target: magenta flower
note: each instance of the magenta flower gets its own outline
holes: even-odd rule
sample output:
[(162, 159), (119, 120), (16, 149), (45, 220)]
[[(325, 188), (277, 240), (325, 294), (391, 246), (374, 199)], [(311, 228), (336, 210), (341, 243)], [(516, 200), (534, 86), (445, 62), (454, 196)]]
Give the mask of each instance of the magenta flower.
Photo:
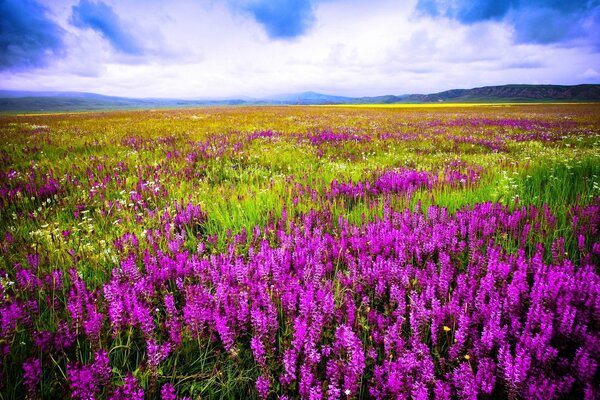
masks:
[(177, 398), (174, 386), (169, 383), (167, 383), (162, 386), (161, 391), (161, 399), (164, 400), (176, 400)]
[(23, 364), (24, 375), (23, 376), (23, 380), (26, 391), (27, 397), (32, 399), (37, 397), (38, 387), (39, 382), (41, 377), (41, 363), (39, 359), (35, 358), (28, 358)]
[(133, 375), (129, 374), (124, 379), (124, 385), (117, 387), (113, 394), (109, 398), (109, 400), (144, 400), (144, 389), (140, 388), (136, 379)]
[(269, 391), (270, 381), (269, 377), (265, 375), (262, 375), (257, 378), (256, 383), (256, 388), (259, 395), (261, 399), (267, 399), (268, 397)]

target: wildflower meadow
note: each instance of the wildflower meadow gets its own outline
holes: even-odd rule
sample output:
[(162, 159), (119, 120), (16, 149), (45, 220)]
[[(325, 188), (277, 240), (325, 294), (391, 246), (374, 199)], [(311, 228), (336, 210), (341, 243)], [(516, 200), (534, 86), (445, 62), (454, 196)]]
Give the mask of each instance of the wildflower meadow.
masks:
[(459, 106), (333, 107), (239, 107), (48, 114), (0, 114), (0, 399), (456, 399), (600, 399), (600, 106), (594, 104), (463, 105)]

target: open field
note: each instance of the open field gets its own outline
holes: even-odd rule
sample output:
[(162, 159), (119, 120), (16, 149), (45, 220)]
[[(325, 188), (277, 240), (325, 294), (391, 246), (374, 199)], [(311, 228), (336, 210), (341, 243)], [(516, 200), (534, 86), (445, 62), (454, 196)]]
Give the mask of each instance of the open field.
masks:
[(413, 398), (532, 398), (597, 398), (600, 394), (600, 111), (600, 104), (546, 104), (469, 106), (333, 107), (249, 107), (36, 115), (0, 115), (0, 398), (195, 398)]
[(427, 109), (436, 108), (463, 108), (472, 107), (476, 108), (489, 107), (513, 107), (538, 106), (550, 105), (554, 107), (561, 105), (581, 105), (594, 106), (599, 102), (559, 102), (551, 100), (543, 102), (535, 101), (525, 102), (527, 101), (511, 102), (500, 101), (494, 102), (456, 102), (448, 101), (436, 103), (401, 103), (379, 104), (352, 104), (314, 105), (317, 107), (365, 108), (408, 108), (406, 109), (423, 108)]

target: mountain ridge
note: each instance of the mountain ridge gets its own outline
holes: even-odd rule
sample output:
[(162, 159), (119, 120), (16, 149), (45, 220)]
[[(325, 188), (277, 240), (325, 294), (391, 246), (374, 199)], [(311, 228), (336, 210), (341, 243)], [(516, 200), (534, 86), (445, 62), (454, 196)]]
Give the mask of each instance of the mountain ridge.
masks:
[(299, 105), (372, 104), (403, 104), (501, 102), (600, 102), (600, 84), (560, 85), (509, 84), (509, 85), (486, 86), (467, 89), (453, 89), (435, 93), (352, 97), (331, 95), (311, 91), (258, 98), (204, 99), (150, 98), (134, 98), (104, 95), (86, 92), (63, 92), (51, 91), (45, 92), (0, 90), (0, 111), (9, 112), (34, 112), (83, 111), (123, 109), (179, 108), (209, 106), (248, 105)]

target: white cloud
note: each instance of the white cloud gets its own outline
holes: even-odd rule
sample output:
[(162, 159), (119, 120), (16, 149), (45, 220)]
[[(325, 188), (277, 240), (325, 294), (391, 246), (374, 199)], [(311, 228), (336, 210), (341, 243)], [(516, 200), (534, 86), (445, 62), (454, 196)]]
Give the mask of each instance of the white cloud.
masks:
[(585, 70), (581, 76), (584, 79), (597, 79), (600, 75), (597, 70), (593, 68), (589, 68)]
[(306, 34), (292, 40), (271, 40), (260, 25), (246, 15), (233, 12), (225, 2), (195, 0), (108, 2), (122, 19), (135, 27), (136, 36), (146, 50), (144, 56), (126, 56), (118, 54), (96, 32), (77, 29), (68, 24), (69, 13), (74, 1), (62, 0), (49, 4), (57, 21), (68, 31), (66, 57), (54, 60), (47, 68), (16, 73), (0, 72), (1, 87), (9, 89), (89, 91), (115, 95), (138, 97), (212, 97), (259, 96), (308, 90), (344, 95), (368, 95), (421, 93), (494, 84), (547, 82), (569, 84), (598, 78), (593, 66), (600, 65), (600, 56), (581, 47), (562, 48), (555, 46), (513, 44), (512, 28), (500, 22), (485, 22), (467, 26), (448, 19), (434, 19), (414, 13), (415, 1), (404, 2), (386, 1), (370, 2), (334, 0), (318, 3), (315, 12), (316, 21)]

